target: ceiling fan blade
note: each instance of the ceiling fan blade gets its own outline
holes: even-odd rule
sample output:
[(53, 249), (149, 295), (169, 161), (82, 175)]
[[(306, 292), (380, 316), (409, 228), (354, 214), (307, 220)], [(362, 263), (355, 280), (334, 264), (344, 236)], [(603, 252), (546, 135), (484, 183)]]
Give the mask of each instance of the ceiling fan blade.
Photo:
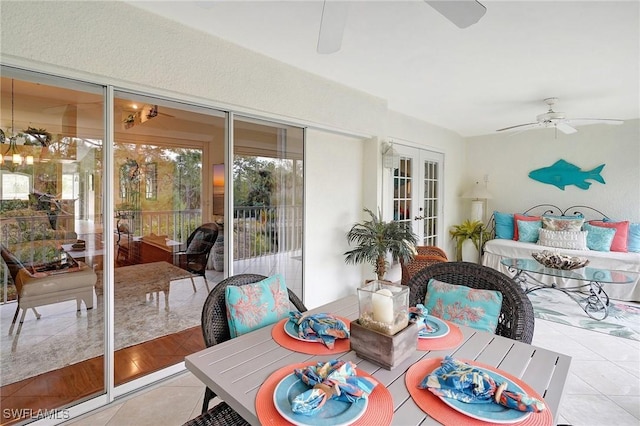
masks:
[(562, 132), (566, 134), (572, 134), (577, 132), (577, 129), (576, 129), (565, 122), (559, 122), (555, 124), (555, 127)]
[(458, 28), (466, 28), (478, 22), (486, 12), (486, 8), (480, 2), (473, 0), (458, 0), (454, 1), (448, 0), (433, 1), (429, 0), (423, 0), (446, 18), (455, 24)]
[(348, 2), (337, 2), (325, 0), (323, 5), (323, 9), (321, 19), (317, 47), (317, 52), (321, 54), (330, 54), (339, 51), (341, 47), (348, 11)]
[(566, 121), (574, 126), (586, 125), (591, 124), (601, 124), (616, 125), (620, 125), (624, 123), (624, 120), (616, 119), (607, 119), (585, 118), (580, 118), (576, 119), (571, 119)]
[(526, 130), (532, 128), (540, 127), (540, 123), (536, 122), (534, 123), (530, 123), (512, 126), (496, 130), (497, 131), (506, 131), (516, 129), (522, 130)]

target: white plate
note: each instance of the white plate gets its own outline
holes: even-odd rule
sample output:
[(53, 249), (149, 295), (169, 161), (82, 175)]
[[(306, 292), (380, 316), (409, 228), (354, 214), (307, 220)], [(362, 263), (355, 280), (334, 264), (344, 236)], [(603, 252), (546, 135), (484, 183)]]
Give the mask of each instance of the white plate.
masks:
[(419, 332), (418, 337), (421, 339), (429, 339), (443, 337), (447, 335), (450, 331), (450, 328), (447, 323), (436, 317), (427, 314), (426, 321), (428, 325), (435, 329), (435, 331), (430, 333), (425, 331), (424, 329)]
[(300, 426), (345, 426), (354, 422), (358, 419), (365, 413), (368, 403), (368, 398), (361, 399), (353, 403), (331, 399), (327, 400), (321, 410), (314, 415), (308, 416), (294, 413), (291, 408), (291, 402), (297, 396), (310, 388), (299, 379), (296, 375), (292, 373), (281, 380), (276, 387), (274, 391), (274, 404), (276, 409), (285, 419), (294, 424)]
[(295, 339), (307, 342), (317, 342), (322, 343), (322, 340), (316, 336), (309, 336), (309, 338), (298, 337), (298, 333), (299, 325), (289, 320), (284, 322), (284, 329), (286, 334)]

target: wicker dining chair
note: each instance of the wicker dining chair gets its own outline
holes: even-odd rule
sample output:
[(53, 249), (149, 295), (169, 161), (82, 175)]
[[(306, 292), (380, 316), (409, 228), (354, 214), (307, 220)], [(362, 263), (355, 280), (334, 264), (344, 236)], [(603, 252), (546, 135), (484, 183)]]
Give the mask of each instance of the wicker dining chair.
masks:
[[(204, 302), (201, 319), (201, 324), (204, 341), (207, 348), (231, 339), (228, 323), (225, 299), (226, 289), (227, 286), (240, 286), (262, 281), (268, 277), (256, 274), (239, 274), (225, 279), (220, 282), (212, 289)], [(233, 425), (237, 424), (242, 425), (247, 423), (241, 417), (234, 412), (242, 421), (237, 423), (231, 421), (233, 412), (227, 423), (217, 423), (212, 420), (208, 423), (197, 423), (203, 421), (212, 416), (212, 411), (208, 408), (210, 400), (217, 396), (208, 386), (205, 391), (201, 416), (190, 421), (196, 423), (187, 423), (187, 425), (215, 424)], [(289, 289), (287, 289), (290, 302), (297, 311), (303, 312), (307, 310), (301, 300)], [(225, 404), (213, 413), (221, 417), (230, 415), (226, 409), (228, 406), (225, 402), (222, 402), (215, 407)], [(228, 410), (234, 411), (229, 406)]]
[(495, 334), (531, 344), (534, 330), (534, 314), (532, 304), (520, 286), (510, 277), (494, 269), (478, 264), (467, 262), (441, 262), (429, 266), (416, 273), (409, 281), (408, 285), (410, 289), (410, 307), (424, 302), (428, 284), (431, 278), (451, 284), (462, 285), (477, 289), (496, 290), (501, 292), (503, 297), (502, 305)]
[(414, 256), (414, 258), (408, 262), (400, 261), (401, 269), (401, 284), (407, 286), (411, 277), (424, 268), (433, 264), (443, 262), (448, 262), (447, 258), (437, 255), (421, 255), (419, 254)]
[(415, 247), (417, 256), (418, 255), (422, 255), (439, 256), (444, 258), (448, 260), (447, 255), (440, 247), (429, 245), (431, 246), (417, 246)]

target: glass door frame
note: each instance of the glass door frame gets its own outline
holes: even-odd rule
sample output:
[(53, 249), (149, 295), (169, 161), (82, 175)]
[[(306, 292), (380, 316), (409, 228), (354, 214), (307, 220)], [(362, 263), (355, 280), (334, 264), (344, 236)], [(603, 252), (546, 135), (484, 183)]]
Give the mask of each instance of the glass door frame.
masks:
[[(423, 148), (395, 143), (393, 147), (397, 150), (401, 161), (410, 161), (411, 171), (409, 176), (411, 185), (410, 196), (410, 211), (404, 221), (411, 222), (413, 232), (417, 235), (418, 245), (435, 245), (443, 247), (446, 242), (444, 231), (444, 222), (443, 218), (444, 210), (444, 154)], [(429, 217), (436, 221), (436, 234), (425, 236), (425, 228), (424, 224), (426, 207), (425, 190), (425, 165), (429, 162), (435, 162), (438, 168), (435, 192), (437, 196), (435, 200), (436, 208), (435, 214)], [(395, 177), (392, 170), (389, 189), (391, 210), (394, 214), (394, 193)], [(426, 244), (427, 239), (433, 241)]]

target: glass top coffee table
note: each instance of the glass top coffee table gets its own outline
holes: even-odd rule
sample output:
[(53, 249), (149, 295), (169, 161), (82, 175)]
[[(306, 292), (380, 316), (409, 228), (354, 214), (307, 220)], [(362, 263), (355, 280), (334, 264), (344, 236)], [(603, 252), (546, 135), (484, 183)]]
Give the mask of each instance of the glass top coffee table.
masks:
[[(500, 261), (512, 272), (516, 272), (513, 279), (522, 286), (526, 294), (542, 289), (553, 289), (563, 292), (577, 302), (589, 317), (598, 320), (602, 320), (608, 316), (609, 297), (602, 284), (627, 284), (633, 282), (632, 278), (623, 273), (602, 268), (584, 267), (572, 270), (565, 270), (546, 267), (533, 259), (507, 258)], [(560, 278), (576, 280), (578, 282), (575, 286), (567, 287), (559, 287), (556, 283), (549, 284), (541, 281), (534, 275), (543, 275)]]

